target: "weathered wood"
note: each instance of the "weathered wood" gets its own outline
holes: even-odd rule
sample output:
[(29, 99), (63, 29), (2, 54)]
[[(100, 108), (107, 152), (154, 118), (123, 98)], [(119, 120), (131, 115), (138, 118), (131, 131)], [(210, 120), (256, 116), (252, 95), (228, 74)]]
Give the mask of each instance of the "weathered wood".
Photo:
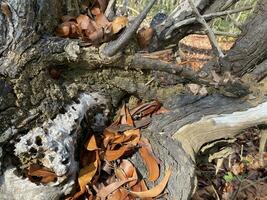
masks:
[(254, 11), (254, 13), (242, 29), (243, 30), (241, 36), (237, 40), (232, 48), (223, 59), (220, 60), (220, 64), (222, 68), (222, 71), (230, 71), (234, 74), (239, 76), (243, 75), (251, 70), (258, 64), (262, 62), (267, 56), (266, 44), (267, 40), (267, 6), (266, 2), (263, 0), (258, 2), (257, 6)]

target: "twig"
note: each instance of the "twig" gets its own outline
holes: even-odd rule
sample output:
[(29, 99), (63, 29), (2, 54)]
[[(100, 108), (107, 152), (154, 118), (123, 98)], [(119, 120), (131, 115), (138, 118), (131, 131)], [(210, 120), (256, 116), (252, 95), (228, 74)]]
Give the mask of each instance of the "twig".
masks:
[[(206, 14), (202, 16), (205, 20), (209, 20), (226, 15), (230, 15), (236, 13), (242, 12), (243, 11), (250, 10), (254, 7), (250, 6), (248, 7), (240, 8), (238, 9), (230, 10), (219, 12)], [(193, 18), (184, 19), (186, 20), (179, 21), (175, 23), (171, 27), (166, 33), (165, 35), (165, 39), (169, 39), (171, 36), (172, 32), (176, 29), (180, 27), (194, 23), (197, 21), (196, 17), (191, 17)]]
[(141, 56), (141, 55), (136, 54), (133, 59), (133, 65), (130, 66), (134, 69), (148, 70), (152, 70), (164, 72), (172, 74), (178, 75), (186, 79), (196, 83), (210, 85), (210, 83), (209, 82), (205, 80), (201, 80), (198, 76), (196, 72), (194, 72), (191, 68), (183, 67), (185, 66), (182, 67), (176, 64), (163, 61), (157, 59), (153, 59)]
[(197, 21), (202, 24), (205, 28), (207, 32), (207, 34), (209, 38), (211, 45), (215, 55), (220, 58), (224, 57), (224, 55), (222, 51), (219, 46), (215, 36), (209, 25), (206, 22), (204, 18), (203, 18), (194, 4), (195, 3), (191, 0), (188, 0), (189, 3), (193, 11), (193, 12), (196, 16)]
[[(236, 33), (227, 32), (217, 31), (212, 29), (212, 31), (213, 31), (215, 35), (223, 36), (236, 38), (240, 35)], [(207, 34), (203, 31), (196, 31), (193, 33), (198, 34), (205, 35)]]
[(110, 0), (107, 7), (105, 12), (105, 16), (109, 19), (113, 18), (115, 14), (114, 11), (115, 13), (116, 0)]

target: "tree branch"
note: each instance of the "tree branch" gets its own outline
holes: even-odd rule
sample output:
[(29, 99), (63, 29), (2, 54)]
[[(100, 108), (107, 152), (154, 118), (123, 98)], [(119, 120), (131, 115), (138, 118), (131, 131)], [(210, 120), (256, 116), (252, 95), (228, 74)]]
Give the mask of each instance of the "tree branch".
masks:
[[(236, 13), (238, 13), (244, 11), (249, 10), (253, 8), (252, 6), (247, 6), (249, 7), (237, 8), (239, 9), (230, 10), (219, 12), (206, 14), (202, 16), (205, 20), (209, 20), (226, 15), (230, 15)], [(172, 33), (174, 30), (186, 25), (188, 25), (197, 22), (197, 21), (196, 17), (192, 17), (184, 20), (175, 22), (174, 25), (172, 25), (166, 33), (164, 37), (166, 38), (164, 39), (168, 39), (170, 38)]]
[(215, 36), (213, 32), (209, 26), (206, 22), (204, 18), (203, 18), (194, 4), (192, 0), (188, 0), (189, 3), (192, 9), (194, 14), (195, 14), (197, 21), (202, 24), (205, 28), (211, 44), (215, 55), (220, 58), (224, 57), (224, 55), (218, 44)]

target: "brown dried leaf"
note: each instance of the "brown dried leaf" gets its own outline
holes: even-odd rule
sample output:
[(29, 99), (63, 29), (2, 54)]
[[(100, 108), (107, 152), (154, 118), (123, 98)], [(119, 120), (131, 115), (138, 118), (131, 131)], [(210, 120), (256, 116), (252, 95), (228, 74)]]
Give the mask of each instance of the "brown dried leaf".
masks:
[(105, 155), (105, 159), (109, 161), (113, 161), (116, 160), (124, 155), (130, 148), (128, 145), (124, 145), (126, 146), (123, 146), (117, 150), (106, 150)]
[(95, 21), (98, 27), (101, 28), (99, 27), (103, 28), (107, 27), (111, 24), (110, 23), (103, 13), (102, 13), (100, 9), (96, 7), (95, 7), (91, 10), (93, 15), (95, 15)]
[(152, 198), (157, 196), (162, 193), (166, 186), (170, 177), (171, 173), (171, 169), (168, 169), (166, 172), (165, 176), (164, 177), (158, 185), (151, 189), (146, 191), (139, 192), (129, 191), (130, 194), (136, 197), (141, 198)]
[(152, 28), (148, 27), (144, 27), (138, 31), (137, 36), (138, 46), (139, 44), (140, 48), (144, 49), (148, 48), (148, 44), (149, 45), (154, 34), (154, 30)]
[(41, 183), (46, 184), (50, 182), (55, 182), (57, 178), (56, 174), (52, 171), (49, 169), (36, 164), (31, 164), (33, 165), (30, 165), (28, 173), (28, 177), (32, 182), (37, 183)]
[[(90, 25), (91, 25), (90, 20), (90, 18), (86, 15), (80, 14), (82, 15), (79, 15), (76, 19), (76, 20), (78, 24), (82, 31), (83, 30), (87, 30)], [(91, 30), (89, 31), (94, 31), (92, 30)]]
[(148, 115), (151, 115), (158, 110), (161, 106), (160, 102), (156, 100), (153, 101), (148, 103), (145, 103), (131, 110), (130, 111), (131, 116), (135, 119), (137, 118), (141, 118)]
[(155, 158), (151, 153), (146, 147), (141, 147), (139, 150), (139, 152), (141, 156), (144, 161), (148, 171), (148, 179), (151, 181), (156, 181), (160, 175), (159, 166), (156, 159)]
[(121, 162), (119, 167), (115, 169), (115, 173), (116, 177), (120, 179), (121, 180), (126, 180), (130, 178), (136, 179), (128, 184), (130, 187), (134, 186), (137, 182), (138, 176), (136, 170), (136, 169), (131, 162), (125, 159), (124, 158)]
[(85, 167), (80, 170), (78, 180), (80, 188), (82, 193), (79, 192), (74, 195), (77, 196), (78, 196), (79, 193), (79, 196), (85, 192), (86, 185), (91, 182), (91, 181), (95, 175), (97, 171), (98, 167), (98, 162), (99, 162), (97, 158), (94, 162)]
[(89, 35), (88, 37), (92, 42), (97, 43), (101, 42), (104, 36), (104, 33), (102, 28), (97, 29), (95, 32), (94, 32)]
[(99, 5), (102, 12), (104, 13), (108, 5), (109, 0), (97, 0)]
[(85, 145), (85, 148), (90, 151), (93, 151), (98, 149), (95, 137), (95, 135), (91, 135), (91, 137), (90, 137)]
[[(130, 189), (132, 189), (132, 191), (137, 192), (147, 191), (148, 189), (144, 180), (142, 180), (140, 181)], [(143, 198), (143, 200), (152, 200), (152, 198)]]
[(118, 189), (115, 191), (110, 195), (109, 195), (107, 199), (110, 200), (125, 200), (129, 193), (125, 190), (119, 189)]
[(101, 198), (101, 200), (105, 200), (106, 197), (113, 192), (119, 188), (123, 185), (129, 182), (135, 180), (133, 179), (129, 179), (127, 180), (115, 182), (101, 189), (97, 192), (97, 196)]
[(125, 124), (130, 126), (134, 126), (134, 123), (132, 117), (128, 108), (129, 107), (124, 106), (126, 105), (124, 104), (120, 112), (121, 120), (121, 124)]
[(115, 18), (112, 22), (112, 33), (115, 34), (119, 32), (128, 25), (128, 18), (127, 18), (123, 16), (119, 16)]
[(68, 22), (63, 22), (63, 23), (59, 25), (56, 31), (56, 34), (61, 37), (70, 37), (75, 38), (79, 36), (80, 34), (80, 30), (77, 23), (76, 23), (72, 21), (66, 21)]

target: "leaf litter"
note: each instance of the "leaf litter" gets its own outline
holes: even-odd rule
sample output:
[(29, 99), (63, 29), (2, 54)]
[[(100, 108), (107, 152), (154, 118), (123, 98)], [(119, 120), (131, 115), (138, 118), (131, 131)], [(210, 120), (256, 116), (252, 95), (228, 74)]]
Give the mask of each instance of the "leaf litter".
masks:
[[(80, 157), (80, 169), (78, 179), (79, 189), (78, 187), (76, 193), (67, 198), (70, 200), (81, 199), (98, 199), (102, 200), (106, 199), (111, 200), (128, 200), (140, 199), (150, 200), (160, 195), (164, 190), (167, 184), (171, 174), (171, 169), (167, 170), (162, 180), (153, 188), (147, 188), (146, 183), (157, 181), (160, 175), (160, 160), (153, 154), (153, 149), (148, 139), (142, 136), (141, 131), (141, 127), (135, 127), (136, 121), (140, 122), (155, 115), (159, 111), (167, 112), (158, 101), (154, 101), (142, 104), (130, 110), (126, 105), (123, 105), (113, 123), (105, 129), (102, 135), (90, 133), (87, 140), (85, 141)], [(131, 161), (130, 158), (134, 153), (139, 153), (147, 169), (147, 179), (145, 180), (138, 172), (138, 170)], [(121, 125), (126, 128), (121, 129)]]
[[(260, 145), (259, 128), (249, 128), (239, 135), (233, 144), (229, 145), (232, 149), (231, 153), (221, 158), (217, 158), (208, 162), (202, 161), (198, 162), (197, 166), (198, 188), (192, 199), (195, 200), (217, 199), (226, 200), (230, 199), (245, 200), (256, 200), (254, 199), (262, 200), (267, 198), (267, 155), (266, 151), (261, 155), (259, 148)], [(219, 168), (218, 166), (218, 162), (220, 162)], [(202, 154), (202, 159), (205, 157)], [(266, 150), (266, 144), (264, 149)]]
[(128, 18), (124, 16), (119, 16), (110, 22), (104, 14), (106, 8), (108, 4), (108, 0), (83, 0), (82, 3), (82, 9), (86, 12), (77, 16), (63, 16), (61, 19), (62, 23), (58, 25), (56, 31), (56, 35), (61, 37), (76, 38), (80, 38), (89, 44), (97, 45), (112, 40), (117, 37), (117, 36), (128, 24)]

